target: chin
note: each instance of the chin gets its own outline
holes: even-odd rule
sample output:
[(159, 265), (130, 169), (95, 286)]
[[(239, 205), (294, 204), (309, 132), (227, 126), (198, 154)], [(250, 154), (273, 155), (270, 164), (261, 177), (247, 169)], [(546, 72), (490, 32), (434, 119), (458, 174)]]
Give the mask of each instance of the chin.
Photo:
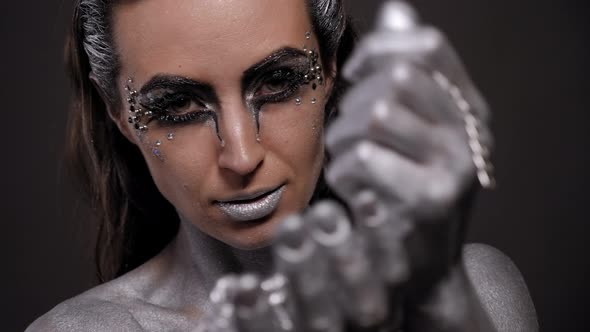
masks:
[(229, 236), (224, 236), (224, 240), (222, 241), (234, 248), (241, 250), (255, 250), (269, 247), (273, 242), (277, 228), (287, 215), (279, 214), (278, 215), (269, 217), (264, 220), (257, 221), (233, 227), (234, 228)]
[(243, 241), (237, 240), (227, 244), (236, 249), (246, 251), (251, 251), (258, 250), (270, 247), (272, 244), (272, 237), (265, 237), (267, 238), (251, 239), (253, 240)]

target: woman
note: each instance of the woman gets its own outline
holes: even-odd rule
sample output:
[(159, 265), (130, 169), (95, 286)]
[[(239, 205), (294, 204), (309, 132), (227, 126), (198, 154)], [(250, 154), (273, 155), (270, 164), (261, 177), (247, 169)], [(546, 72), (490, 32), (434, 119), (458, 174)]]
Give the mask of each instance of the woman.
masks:
[[(398, 253), (394, 264), (406, 272), (390, 287), (404, 298), (387, 312), (404, 307), (402, 323), (407, 331), (535, 330), (534, 310), (519, 272), (506, 257), (489, 247), (473, 246), (461, 250), (465, 198), (476, 170), (485, 183), (485, 165), (473, 166), (472, 157), (485, 157), (468, 144), (490, 145), (485, 130), (467, 136), (464, 123), (469, 114), (484, 129), (486, 107), (444, 39), (433, 29), (417, 26), (408, 8), (396, 3), (387, 11), (379, 30), (366, 39), (351, 56), (354, 38), (340, 1), (317, 0), (265, 1), (140, 0), (132, 1), (81, 0), (77, 5), (68, 46), (68, 64), (75, 92), (70, 125), (71, 160), (89, 194), (101, 224), (97, 245), (97, 265), (102, 285), (61, 304), (32, 324), (27, 331), (188, 331), (196, 329), (211, 303), (208, 295), (217, 280), (229, 273), (253, 271), (266, 276), (273, 270), (271, 245), (275, 228), (289, 215), (304, 210), (312, 199), (333, 196), (324, 186), (324, 175), (357, 218), (368, 204), (396, 220)], [(325, 134), (325, 124), (333, 119), (337, 99), (344, 86), (342, 75), (357, 83), (340, 102), (340, 115)], [(289, 220), (282, 236), (304, 223), (313, 214)], [(323, 146), (326, 139), (332, 161), (328, 168)]]

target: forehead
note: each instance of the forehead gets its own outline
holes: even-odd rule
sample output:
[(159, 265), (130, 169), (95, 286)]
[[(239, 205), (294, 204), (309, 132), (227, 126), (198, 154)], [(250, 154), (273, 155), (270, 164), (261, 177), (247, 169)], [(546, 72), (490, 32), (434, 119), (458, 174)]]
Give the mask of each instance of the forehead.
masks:
[(305, 38), (305, 33), (311, 27), (304, 0), (140, 0), (122, 2), (115, 7), (113, 12), (115, 41), (120, 57), (122, 75), (137, 76), (150, 75), (156, 72), (176, 73), (191, 76), (195, 75), (204, 80), (214, 80), (217, 74), (234, 75), (238, 71), (243, 71), (280, 47), (288, 46), (302, 48)]

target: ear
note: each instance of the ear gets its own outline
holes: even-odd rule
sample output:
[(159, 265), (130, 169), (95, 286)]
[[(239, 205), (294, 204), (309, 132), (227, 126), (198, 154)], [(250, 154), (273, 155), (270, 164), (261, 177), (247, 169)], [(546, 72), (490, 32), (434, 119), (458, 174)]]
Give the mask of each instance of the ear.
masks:
[(112, 121), (115, 123), (122, 135), (126, 137), (132, 144), (136, 144), (136, 137), (129, 126), (125, 116), (118, 110), (114, 109), (114, 106), (109, 97), (108, 99), (106, 92), (102, 89), (96, 76), (93, 72), (89, 72), (89, 78), (92, 83), (94, 88), (102, 100), (106, 108), (107, 113)]

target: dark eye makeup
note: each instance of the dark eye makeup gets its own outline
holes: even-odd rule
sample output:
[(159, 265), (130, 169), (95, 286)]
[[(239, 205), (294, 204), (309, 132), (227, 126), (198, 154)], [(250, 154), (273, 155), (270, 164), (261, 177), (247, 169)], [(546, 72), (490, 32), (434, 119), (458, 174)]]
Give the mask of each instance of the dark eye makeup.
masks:
[(156, 120), (164, 124), (173, 124), (189, 122), (204, 122), (211, 118), (212, 112), (205, 104), (198, 95), (191, 92), (166, 90), (151, 92), (140, 99), (140, 104), (150, 113), (150, 121)]
[[(221, 105), (213, 87), (209, 84), (196, 81), (189, 78), (165, 75), (156, 75), (141, 88), (138, 102), (145, 110), (148, 115), (148, 123), (155, 120), (164, 125), (170, 125), (194, 123), (202, 123), (217, 117), (214, 108)], [(309, 66), (304, 52), (293, 48), (284, 48), (277, 51), (245, 71), (242, 80), (242, 91), (247, 104), (252, 106), (254, 112), (258, 112), (263, 105), (270, 103), (282, 103), (290, 100), (305, 82), (304, 77)]]
[(299, 89), (304, 84), (304, 72), (298, 68), (281, 67), (276, 69), (270, 70), (269, 73), (263, 74), (258, 83), (254, 84), (254, 87), (252, 97), (255, 102), (263, 104), (266, 103), (276, 103), (285, 102), (291, 98)]

